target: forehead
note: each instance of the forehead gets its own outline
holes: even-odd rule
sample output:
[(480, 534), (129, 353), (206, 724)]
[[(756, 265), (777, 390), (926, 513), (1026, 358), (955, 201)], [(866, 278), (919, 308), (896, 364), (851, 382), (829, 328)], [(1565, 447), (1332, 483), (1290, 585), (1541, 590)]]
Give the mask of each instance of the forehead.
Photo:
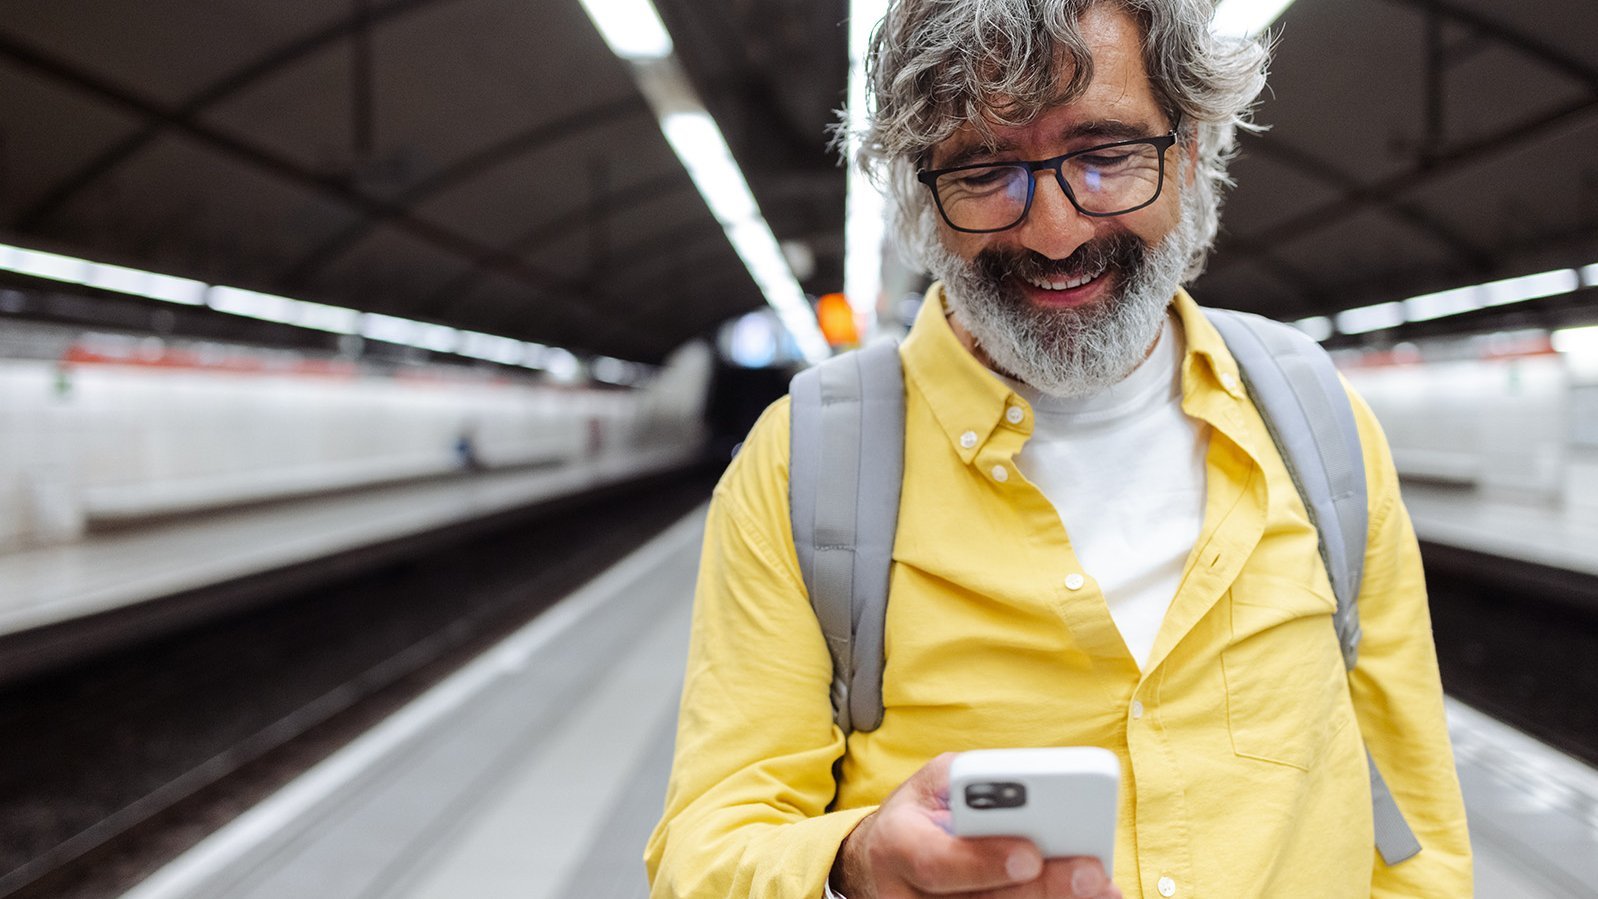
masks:
[(1120, 126), (1102, 129), (1109, 141), (1134, 134), (1156, 134), (1168, 127), (1144, 65), (1139, 22), (1116, 4), (1099, 4), (1089, 8), (1079, 19), (1080, 32), (1093, 60), (1093, 78), (1079, 97), (1047, 107), (1022, 126), (987, 123), (986, 134), (969, 122), (932, 149), (931, 166), (958, 164), (949, 160), (989, 152), (1013, 151), (1031, 155), (1050, 155), (1062, 140), (1079, 133), (1093, 134), (1098, 125)]

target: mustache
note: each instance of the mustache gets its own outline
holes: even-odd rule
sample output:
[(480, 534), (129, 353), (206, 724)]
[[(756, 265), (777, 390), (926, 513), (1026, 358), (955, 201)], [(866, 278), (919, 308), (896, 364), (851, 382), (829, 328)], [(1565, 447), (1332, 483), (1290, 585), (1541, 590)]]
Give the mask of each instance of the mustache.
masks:
[(1061, 259), (1051, 259), (1032, 250), (1004, 247), (989, 247), (979, 252), (973, 260), (974, 267), (986, 278), (996, 281), (1009, 277), (1037, 280), (1056, 278), (1074, 278), (1111, 271), (1128, 272), (1141, 264), (1147, 254), (1147, 245), (1135, 235), (1123, 232), (1089, 240), (1069, 256)]

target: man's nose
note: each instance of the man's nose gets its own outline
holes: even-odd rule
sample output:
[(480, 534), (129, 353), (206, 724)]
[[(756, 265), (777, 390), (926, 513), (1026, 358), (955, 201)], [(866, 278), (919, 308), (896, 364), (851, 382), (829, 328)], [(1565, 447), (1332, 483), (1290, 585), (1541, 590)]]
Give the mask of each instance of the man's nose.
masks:
[(1043, 170), (1033, 174), (1036, 180), (1032, 203), (1026, 218), (1018, 228), (1017, 239), (1028, 248), (1051, 259), (1062, 259), (1069, 255), (1093, 237), (1094, 223), (1093, 218), (1083, 215), (1073, 204), (1053, 171)]

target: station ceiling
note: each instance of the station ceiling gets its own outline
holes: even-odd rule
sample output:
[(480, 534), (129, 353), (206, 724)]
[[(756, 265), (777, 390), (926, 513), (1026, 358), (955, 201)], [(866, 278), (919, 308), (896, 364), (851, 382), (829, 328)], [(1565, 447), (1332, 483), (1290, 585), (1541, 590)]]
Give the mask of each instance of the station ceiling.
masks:
[[(0, 240), (220, 283), (650, 362), (729, 317), (764, 305), (761, 295), (661, 134), (626, 65), (612, 54), (573, 0), (0, 0)], [(1285, 14), (1269, 92), (1256, 117), (1271, 130), (1244, 138), (1217, 251), (1195, 291), (1202, 301), (1291, 319), (1598, 259), (1598, 7), (1589, 0), (1300, 0)], [(814, 259), (800, 282), (812, 294), (841, 289), (845, 175), (827, 146), (827, 129), (845, 93), (845, 3), (840, 0), (656, 0), (683, 67), (725, 135), (776, 237)]]

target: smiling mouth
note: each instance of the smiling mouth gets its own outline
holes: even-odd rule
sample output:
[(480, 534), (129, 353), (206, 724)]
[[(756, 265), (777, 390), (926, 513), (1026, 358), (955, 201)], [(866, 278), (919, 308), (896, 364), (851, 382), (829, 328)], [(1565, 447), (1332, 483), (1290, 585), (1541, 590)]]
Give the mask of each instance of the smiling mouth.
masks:
[(1070, 290), (1085, 286), (1102, 276), (1108, 269), (1108, 265), (1102, 265), (1095, 271), (1070, 277), (1056, 275), (1051, 277), (1035, 276), (1024, 276), (1022, 280), (1034, 287), (1042, 290), (1057, 291)]

